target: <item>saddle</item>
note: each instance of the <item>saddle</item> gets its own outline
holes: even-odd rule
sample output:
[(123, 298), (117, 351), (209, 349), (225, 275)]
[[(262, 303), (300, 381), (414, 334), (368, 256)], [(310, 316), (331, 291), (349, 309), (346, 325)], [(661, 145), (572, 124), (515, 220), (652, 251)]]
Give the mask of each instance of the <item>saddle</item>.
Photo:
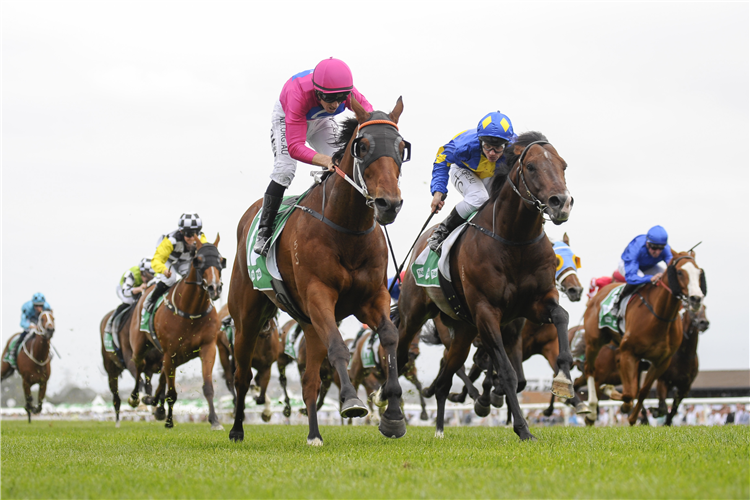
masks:
[(599, 314), (598, 326), (600, 329), (607, 328), (613, 332), (613, 340), (618, 346), (625, 331), (625, 317), (628, 305), (640, 288), (635, 289), (632, 293), (622, 298), (619, 309), (614, 309), (619, 297), (625, 286), (624, 283), (613, 288), (601, 303)]
[(163, 349), (155, 333), (154, 324), (154, 318), (160, 306), (161, 306), (170, 290), (165, 292), (156, 302), (151, 312), (147, 311), (144, 306), (142, 310), (141, 317), (140, 331), (148, 334), (152, 343), (157, 349), (161, 353), (163, 354)]

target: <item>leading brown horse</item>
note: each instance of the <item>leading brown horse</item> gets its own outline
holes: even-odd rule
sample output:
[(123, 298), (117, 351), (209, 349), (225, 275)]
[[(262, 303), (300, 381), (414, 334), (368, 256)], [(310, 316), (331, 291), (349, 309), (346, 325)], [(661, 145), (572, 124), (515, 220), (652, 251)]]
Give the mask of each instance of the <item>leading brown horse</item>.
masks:
[[(175, 375), (177, 367), (199, 356), (202, 364), (203, 392), (209, 407), (209, 420), (212, 430), (223, 430), (214, 409), (212, 373), (216, 357), (216, 345), (219, 321), (218, 314), (211, 301), (219, 298), (222, 289), (221, 272), (226, 262), (217, 249), (219, 239), (218, 235), (215, 244), (197, 244), (188, 275), (165, 293), (163, 303), (154, 310), (154, 330), (163, 353), (162, 370), (156, 394), (161, 395), (167, 385), (166, 400), (169, 406), (165, 426), (171, 429), (174, 425), (172, 414), (177, 395), (175, 384)], [(140, 330), (142, 306), (148, 294), (144, 293), (142, 298), (136, 303), (136, 309), (130, 330), (130, 340), (133, 351), (133, 361), (136, 367), (136, 381), (145, 368), (145, 353), (154, 344), (150, 337)], [(127, 403), (134, 407), (140, 402), (137, 383)], [(159, 400), (159, 408), (163, 408), (163, 403)]]
[[(622, 400), (622, 411), (629, 414), (629, 425), (634, 425), (654, 381), (660, 377), (669, 366), (671, 358), (681, 345), (683, 334), (683, 329), (680, 311), (683, 304), (694, 311), (699, 310), (706, 292), (705, 275), (702, 269), (697, 265), (694, 251), (683, 253), (674, 253), (665, 273), (656, 283), (648, 283), (635, 292), (628, 304), (625, 314), (625, 328), (619, 348), (620, 357), (619, 370), (623, 387)], [(584, 318), (586, 349), (584, 371), (589, 390), (589, 406), (595, 420), (597, 413), (597, 382), (595, 376), (597, 358), (602, 347), (613, 339), (613, 332), (608, 328), (599, 328), (599, 313), (602, 303), (612, 289), (623, 285), (612, 284), (603, 287), (587, 305)], [(642, 386), (639, 379), (641, 359), (651, 363)], [(634, 407), (632, 402), (637, 396), (637, 402)], [(624, 300), (621, 307), (625, 307)]]
[[(514, 430), (521, 440), (532, 439), (517, 398), (518, 379), (504, 348), (502, 327), (518, 317), (524, 317), (538, 323), (555, 323), (561, 351), (556, 363), (560, 369), (553, 383), (553, 392), (566, 397), (573, 397), (570, 369), (572, 361), (567, 340), (568, 313), (558, 304), (559, 295), (555, 283), (556, 260), (554, 250), (543, 229), (545, 213), (556, 225), (567, 221), (574, 202), (566, 186), (564, 172), (567, 166), (554, 147), (538, 131), (521, 134), (505, 153), (508, 168), (497, 168), (491, 185), (489, 199), (457, 240), (450, 252), (450, 280), (455, 292), (451, 297), (454, 309), (439, 287), (417, 287), (412, 271), (407, 273), (398, 304), (400, 316), (399, 331), (398, 365), (401, 369), (407, 365), (409, 344), (426, 320), (439, 314), (455, 333), (446, 359), (433, 385), (438, 406), (436, 437), (443, 437), (445, 402), (455, 373), (464, 364), (474, 338), (479, 334), (488, 353), (513, 416)], [(419, 238), (411, 263), (426, 246), (429, 230)]]
[[(323, 443), (317, 421), (316, 401), (320, 382), (320, 365), (327, 356), (342, 382), (340, 394), (341, 416), (345, 418), (366, 416), (367, 408), (357, 397), (347, 372), (350, 354), (336, 323), (353, 314), (362, 323), (374, 325), (389, 356), (389, 379), (384, 389), (389, 404), (378, 429), (387, 437), (401, 437), (406, 433), (405, 419), (399, 405), (401, 398), (396, 362), (397, 330), (389, 318), (390, 296), (387, 289), (388, 252), (384, 235), (376, 224), (386, 225), (394, 221), (403, 203), (398, 184), (402, 162), (410, 156), (409, 145), (399, 136), (397, 123), (404, 107), (400, 98), (390, 115), (380, 111), (368, 113), (352, 98), (352, 109), (356, 117), (345, 122), (338, 142), (342, 147), (334, 157), (339, 161), (336, 173), (312, 188), (300, 203), (302, 207), (291, 214), (279, 238), (275, 257), (279, 271), (289, 292), (289, 302), (296, 304), (307, 343), (307, 367), (303, 380), (303, 395), (309, 418), (308, 444), (318, 446)], [(247, 267), (247, 236), (254, 218), (262, 206), (258, 200), (246, 211), (238, 225), (238, 246), (233, 270), (228, 305), (236, 326), (235, 354), (237, 362), (235, 381), (238, 405), (230, 440), (243, 440), (244, 399), (252, 376), (250, 365), (261, 327), (281, 308), (290, 313), (274, 291), (262, 292), (254, 289)]]
[[(31, 414), (37, 414), (41, 412), (43, 400), (45, 396), (47, 382), (51, 374), (50, 359), (51, 361), (50, 342), (55, 330), (55, 325), (52, 311), (42, 311), (37, 321), (36, 327), (30, 330), (23, 343), (17, 350), (16, 366), (19, 374), (23, 380), (23, 387), (25, 398), (25, 409), (27, 413), (28, 422), (31, 423)], [(2, 364), (0, 379), (4, 380), (14, 373), (12, 365), (4, 360), (12, 340), (21, 333), (13, 335), (8, 341), (2, 355)], [(31, 393), (31, 386), (38, 384), (38, 406), (32, 406), (33, 399)]]

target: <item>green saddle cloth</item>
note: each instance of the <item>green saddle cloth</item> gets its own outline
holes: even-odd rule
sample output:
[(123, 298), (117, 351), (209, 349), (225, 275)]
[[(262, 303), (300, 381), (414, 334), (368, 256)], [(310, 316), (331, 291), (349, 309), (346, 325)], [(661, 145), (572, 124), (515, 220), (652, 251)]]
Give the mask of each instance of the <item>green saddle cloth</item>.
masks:
[[(601, 304), (599, 314), (599, 321), (598, 325), (600, 329), (606, 327), (617, 333), (621, 333), (618, 324), (621, 318), (617, 315), (617, 311), (612, 310), (614, 305), (618, 299), (624, 287), (624, 284), (613, 288)], [(626, 304), (622, 303), (620, 307), (626, 307)]]
[(169, 290), (158, 299), (152, 310), (154, 312), (149, 312), (144, 309), (142, 311), (140, 327), (140, 331), (147, 333), (153, 337), (154, 335), (152, 318), (154, 314), (158, 309), (163, 302)]
[(224, 331), (227, 337), (229, 344), (232, 345), (234, 344), (234, 335), (235, 331), (234, 322), (232, 321), (227, 324), (225, 324), (222, 320), (222, 323), (221, 330)]
[[(248, 273), (253, 283), (253, 287), (258, 290), (272, 290), (271, 280), (272, 276), (268, 270), (267, 257), (256, 254), (253, 250), (257, 238), (258, 226), (261, 216), (262, 210), (261, 208), (254, 218), (247, 236), (246, 249)], [(287, 221), (295, 209), (295, 206), (311, 191), (309, 190), (298, 196), (285, 196), (282, 201), (281, 205), (274, 222), (274, 231), (269, 243), (270, 249), (268, 255), (272, 255), (273, 246), (281, 233)]]
[(104, 347), (106, 352), (113, 353), (115, 352), (115, 347), (112, 334), (109, 332), (105, 332), (104, 337)]
[(14, 357), (14, 353), (17, 353), (17, 349), (18, 343), (20, 339), (20, 334), (12, 338), (10, 342), (5, 356), (2, 361), (8, 362), (14, 369), (17, 369), (17, 360), (15, 355)]
[(427, 253), (423, 252), (415, 261), (411, 267), (412, 275), (413, 273), (417, 285), (423, 287), (439, 287), (438, 270), (439, 255), (430, 249)]

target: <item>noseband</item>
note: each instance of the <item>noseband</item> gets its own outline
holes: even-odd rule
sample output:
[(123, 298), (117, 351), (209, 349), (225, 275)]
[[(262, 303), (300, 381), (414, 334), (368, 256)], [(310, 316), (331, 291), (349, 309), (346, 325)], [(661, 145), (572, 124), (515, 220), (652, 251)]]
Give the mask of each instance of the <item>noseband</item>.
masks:
[[(198, 277), (198, 281), (185, 281), (186, 284), (200, 285), (206, 292), (208, 288), (208, 284), (203, 277), (203, 272), (212, 267), (219, 269), (221, 275), (221, 270), (226, 268), (226, 259), (221, 256), (217, 248), (213, 245), (203, 245), (197, 252), (196, 256), (200, 256), (204, 259), (201, 267), (194, 266)], [(220, 285), (222, 284), (220, 280)]]

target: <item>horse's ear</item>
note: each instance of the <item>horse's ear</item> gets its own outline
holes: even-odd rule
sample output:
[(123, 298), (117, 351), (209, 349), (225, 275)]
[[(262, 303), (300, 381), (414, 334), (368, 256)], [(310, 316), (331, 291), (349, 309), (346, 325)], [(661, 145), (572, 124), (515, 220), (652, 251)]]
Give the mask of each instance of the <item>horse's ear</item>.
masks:
[(369, 114), (361, 105), (355, 98), (352, 94), (351, 99), (351, 108), (354, 113), (357, 120), (359, 124), (366, 122), (369, 118)]
[(394, 108), (389, 115), (390, 119), (395, 123), (398, 123), (399, 118), (401, 114), (403, 111), (403, 105), (402, 98), (400, 95), (399, 97), (396, 104)]
[(513, 154), (517, 156), (519, 156), (523, 153), (524, 147), (524, 146), (518, 144), (514, 144), (513, 149)]
[(217, 231), (217, 236), (215, 242), (213, 244), (214, 246), (218, 246), (220, 239), (220, 235)]
[(200, 267), (203, 261), (203, 257), (199, 255), (195, 255), (192, 259), (192, 263), (193, 267), (198, 268)]
[(199, 238), (196, 243), (195, 251), (196, 249), (196, 251), (200, 249), (201, 248), (203, 244), (200, 240), (200, 238)]
[(570, 246), (569, 243), (569, 238), (567, 234), (567, 232), (565, 232), (563, 236), (563, 241), (566, 245)]

